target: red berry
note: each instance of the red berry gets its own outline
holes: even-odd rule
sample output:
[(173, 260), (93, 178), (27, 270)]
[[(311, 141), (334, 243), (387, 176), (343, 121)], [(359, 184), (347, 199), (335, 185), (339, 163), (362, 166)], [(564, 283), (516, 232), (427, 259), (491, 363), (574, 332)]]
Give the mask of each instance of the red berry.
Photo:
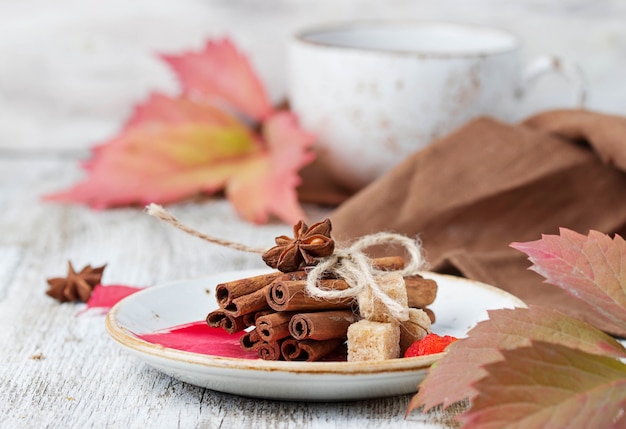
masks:
[(421, 356), (443, 352), (448, 345), (457, 340), (457, 338), (449, 335), (442, 336), (433, 333), (426, 335), (422, 340), (417, 340), (409, 346), (405, 352), (404, 357), (408, 357)]

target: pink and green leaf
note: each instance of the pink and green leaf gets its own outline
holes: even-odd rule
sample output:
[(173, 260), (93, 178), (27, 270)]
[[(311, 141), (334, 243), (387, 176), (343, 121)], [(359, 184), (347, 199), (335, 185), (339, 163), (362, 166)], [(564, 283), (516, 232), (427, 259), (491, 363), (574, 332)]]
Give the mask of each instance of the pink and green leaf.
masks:
[[(313, 159), (313, 136), (300, 129), (293, 114), (275, 111), (268, 98), (263, 85), (246, 56), (239, 52), (229, 39), (208, 42), (203, 50), (162, 57), (176, 73), (183, 88), (183, 95), (177, 98), (153, 93), (147, 101), (137, 106), (118, 136), (94, 148), (91, 159), (83, 163), (88, 175), (83, 181), (66, 190), (44, 196), (45, 200), (89, 205), (95, 209), (126, 205), (167, 204), (205, 193), (225, 192), (241, 216), (250, 221), (263, 224), (273, 215), (288, 223), (296, 223), (304, 214), (297, 198), (296, 187), (300, 184), (299, 170)], [(240, 119), (240, 113), (256, 122), (252, 125)], [(256, 134), (257, 126), (263, 135)]]
[(527, 309), (506, 309), (489, 311), (489, 319), (478, 324), (468, 333), (468, 337), (460, 340), (449, 346), (446, 356), (432, 367), (420, 386), (420, 390), (411, 401), (407, 413), (422, 406), (428, 410), (440, 404), (446, 407), (465, 398), (474, 399), (478, 394), (472, 385), (486, 375), (485, 365), (501, 360), (501, 350), (511, 350), (531, 345), (531, 341), (543, 341), (602, 356), (626, 358), (626, 349), (618, 342), (608, 335), (586, 323), (563, 314), (555, 310), (534, 306)]
[(263, 223), (267, 221), (268, 215), (272, 214), (290, 223), (294, 224), (305, 217), (299, 204), (296, 191), (296, 187), (300, 184), (300, 178), (297, 173), (301, 168), (313, 160), (314, 154), (309, 150), (314, 142), (314, 137), (299, 127), (295, 116), (287, 112), (278, 112), (267, 120), (263, 129), (263, 135), (268, 147), (267, 152), (263, 156), (248, 160), (247, 168), (231, 180), (226, 187), (226, 193), (237, 210), (246, 218), (258, 223)]
[[(181, 99), (167, 99), (163, 96), (154, 96), (138, 109), (144, 121), (134, 123), (110, 141), (97, 147), (93, 154), (93, 158), (84, 165), (89, 175), (84, 181), (65, 191), (46, 196), (46, 200), (85, 203), (97, 209), (130, 204), (167, 203), (187, 198), (202, 192), (210, 193), (223, 189), (229, 179), (238, 173), (243, 162), (260, 155), (261, 149), (256, 139), (243, 124), (212, 106)], [(151, 112), (152, 103), (160, 109), (158, 113)]]
[(149, 96), (147, 101), (135, 107), (135, 108), (125, 126), (128, 129), (138, 126), (144, 126), (148, 124), (165, 125), (183, 125), (189, 123), (207, 123), (224, 128), (237, 127), (242, 127), (240, 121), (212, 104), (193, 100), (185, 97), (172, 97), (158, 93), (154, 93)]
[(474, 384), (477, 394), (470, 410), (459, 417), (465, 428), (522, 428), (526, 429), (573, 428), (611, 428), (624, 427), (626, 423), (626, 365), (614, 358), (592, 354), (560, 345), (533, 341), (526, 347), (502, 351), (504, 360), (488, 364), (484, 368), (486, 375)]
[(512, 243), (511, 247), (526, 253), (533, 264), (530, 269), (542, 275), (547, 282), (561, 288), (595, 308), (599, 315), (617, 327), (616, 332), (623, 332), (626, 328), (626, 241), (618, 235), (613, 238), (597, 231), (590, 231), (588, 236), (564, 228), (560, 228), (560, 235), (543, 235), (540, 240), (523, 243)]
[(193, 98), (197, 97), (206, 101), (223, 103), (257, 121), (263, 120), (270, 116), (274, 110), (263, 86), (247, 57), (237, 50), (236, 46), (227, 38), (214, 41), (208, 41), (203, 50), (197, 52), (193, 51), (186, 52), (180, 55), (163, 55), (162, 57), (171, 67), (177, 75), (185, 93)]

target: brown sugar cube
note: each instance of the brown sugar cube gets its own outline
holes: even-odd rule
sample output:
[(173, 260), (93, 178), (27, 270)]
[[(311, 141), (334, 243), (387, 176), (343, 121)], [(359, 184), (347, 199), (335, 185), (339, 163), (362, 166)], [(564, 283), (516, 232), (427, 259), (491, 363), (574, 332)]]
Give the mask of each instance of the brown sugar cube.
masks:
[(361, 320), (350, 325), (347, 334), (348, 362), (380, 360), (391, 359), (400, 357), (400, 328), (398, 324), (377, 322), (366, 320)]
[(400, 326), (400, 347), (402, 355), (406, 350), (414, 341), (422, 339), (429, 333), (430, 333), (431, 321), (428, 314), (421, 309), (409, 308), (409, 320), (402, 322)]
[[(357, 296), (360, 315), (364, 318), (372, 321), (385, 322), (393, 322), (394, 318), (390, 315), (386, 306), (378, 299), (373, 296), (371, 289), (367, 288)], [(382, 291), (404, 308), (408, 308), (408, 301), (406, 287), (403, 277), (396, 273), (390, 273), (383, 276), (379, 279), (378, 283)]]

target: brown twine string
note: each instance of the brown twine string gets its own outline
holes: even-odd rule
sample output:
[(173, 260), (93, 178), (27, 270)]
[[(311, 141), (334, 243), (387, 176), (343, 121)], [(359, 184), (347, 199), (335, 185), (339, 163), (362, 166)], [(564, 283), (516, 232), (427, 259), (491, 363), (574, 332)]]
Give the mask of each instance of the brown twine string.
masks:
[[(422, 255), (420, 242), (398, 234), (383, 232), (360, 237), (348, 249), (336, 249), (333, 255), (323, 259), (308, 273), (306, 285), (306, 292), (313, 297), (332, 300), (352, 297), (357, 298), (361, 292), (369, 289), (374, 297), (381, 301), (393, 318), (399, 321), (405, 321), (409, 319), (408, 307), (403, 306), (384, 291), (383, 284), (399, 287), (404, 285), (404, 276), (414, 275), (424, 268), (426, 263)], [(369, 258), (362, 250), (376, 245), (393, 243), (404, 247), (410, 257), (408, 264), (401, 270), (387, 271), (378, 270), (373, 267)], [(348, 282), (349, 288), (344, 290), (328, 290), (320, 287), (319, 281), (326, 273), (332, 273)]]
[(248, 246), (243, 244), (211, 236), (195, 230), (180, 222), (175, 216), (168, 212), (161, 206), (151, 202), (145, 209), (148, 214), (161, 220), (184, 232), (201, 239), (214, 244), (245, 252), (261, 254), (265, 253), (267, 249)]
[[(309, 295), (317, 298), (334, 299), (350, 297), (355, 298), (366, 289), (370, 289), (373, 295), (385, 305), (394, 319), (401, 321), (409, 320), (408, 310), (384, 292), (379, 283), (385, 281), (393, 283), (403, 282), (403, 276), (413, 275), (426, 266), (422, 255), (420, 242), (398, 234), (384, 232), (365, 236), (360, 238), (347, 249), (336, 249), (334, 254), (319, 261), (319, 264), (312, 268), (307, 277), (306, 289)], [(411, 257), (409, 262), (405, 268), (393, 272), (381, 271), (373, 268), (370, 260), (363, 250), (374, 245), (390, 243), (399, 244), (405, 248)], [(183, 224), (173, 215), (165, 210), (162, 206), (152, 203), (145, 207), (147, 213), (191, 235), (214, 244), (245, 252), (261, 254), (265, 253), (267, 249), (256, 248), (239, 243), (211, 236), (193, 229)], [(325, 290), (319, 287), (318, 282), (325, 273), (333, 273), (347, 282), (350, 287), (345, 290)]]

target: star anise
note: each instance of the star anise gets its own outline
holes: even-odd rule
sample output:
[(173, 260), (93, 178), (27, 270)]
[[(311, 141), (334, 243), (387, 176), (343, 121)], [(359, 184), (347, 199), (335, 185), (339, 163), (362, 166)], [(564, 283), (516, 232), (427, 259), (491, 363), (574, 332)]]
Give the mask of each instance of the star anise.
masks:
[(334, 241), (330, 236), (332, 227), (329, 218), (314, 224), (310, 228), (302, 221), (298, 222), (294, 227), (294, 239), (284, 236), (277, 237), (275, 241), (277, 245), (264, 253), (262, 257), (266, 264), (283, 272), (289, 272), (296, 271), (304, 266), (317, 264), (317, 258), (329, 256), (334, 252)]
[(69, 302), (78, 301), (87, 302), (91, 295), (93, 288), (100, 283), (102, 275), (106, 265), (92, 268), (89, 264), (76, 274), (71, 262), (68, 262), (68, 273), (66, 278), (49, 278), (47, 281), (50, 287), (45, 293), (61, 302)]

